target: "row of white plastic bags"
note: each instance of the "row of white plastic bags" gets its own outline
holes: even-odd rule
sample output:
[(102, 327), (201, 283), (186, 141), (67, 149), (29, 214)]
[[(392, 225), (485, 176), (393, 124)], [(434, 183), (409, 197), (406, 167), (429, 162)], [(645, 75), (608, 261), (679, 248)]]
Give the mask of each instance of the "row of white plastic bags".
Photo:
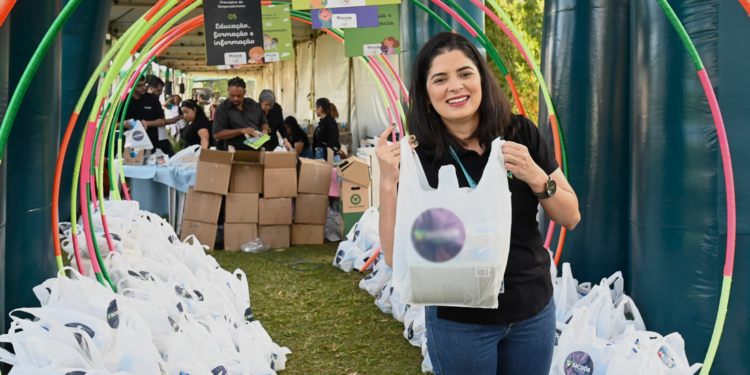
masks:
[[(56, 276), (33, 289), (42, 307), (11, 312), (12, 324), (8, 334), (0, 336), (0, 342), (12, 343), (15, 354), (0, 350), (0, 361), (14, 365), (11, 374), (85, 374), (230, 374), (269, 375), (285, 368), (286, 356), (290, 351), (275, 344), (259, 322), (253, 319), (246, 275), (240, 270), (231, 273), (221, 268), (213, 257), (207, 254), (195, 238), (180, 243), (171, 227), (157, 215), (138, 210), (137, 202), (113, 202), (106, 205), (111, 240), (116, 236), (119, 246), (115, 252), (105, 252), (104, 261), (118, 293), (104, 287), (93, 278), (93, 269), (84, 278), (74, 268), (67, 268)], [(94, 218), (94, 224), (101, 230), (101, 219)]]
[(656, 333), (647, 331), (640, 313), (633, 300), (623, 292), (624, 282), (621, 271), (593, 286), (589, 283), (578, 284), (577, 280), (573, 278), (570, 264), (564, 263), (562, 269), (562, 277), (556, 278), (556, 270), (552, 272), (556, 310), (556, 343), (550, 375), (584, 374), (589, 375), (661, 375), (691, 375), (701, 368), (700, 364), (690, 366), (685, 355), (683, 339), (677, 332), (664, 337)]
[(421, 347), (422, 353), (425, 358), (422, 365), (423, 372), (432, 372), (432, 366), (427, 353), (426, 341), (425, 312), (424, 306), (403, 304), (400, 298), (400, 290), (395, 290), (391, 285), (393, 271), (386, 263), (381, 261), (383, 257), (382, 252), (365, 268), (371, 257), (380, 249), (379, 230), (379, 214), (376, 208), (371, 208), (365, 212), (360, 220), (350, 231), (344, 240), (340, 243), (333, 261), (334, 266), (346, 272), (350, 272), (354, 269), (361, 271), (373, 270), (370, 274), (360, 281), (359, 287), (376, 297), (375, 304), (385, 313), (391, 314), (397, 320), (404, 323), (404, 337), (414, 346)]

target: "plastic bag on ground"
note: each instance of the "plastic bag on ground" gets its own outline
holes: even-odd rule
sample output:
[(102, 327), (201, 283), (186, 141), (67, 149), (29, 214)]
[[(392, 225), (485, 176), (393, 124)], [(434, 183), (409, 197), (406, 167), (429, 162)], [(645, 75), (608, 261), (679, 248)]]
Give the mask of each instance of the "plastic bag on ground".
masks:
[(422, 336), (425, 335), (426, 328), (425, 315), (425, 310), (424, 306), (411, 306), (404, 316), (404, 324), (405, 328), (404, 333), (404, 337), (414, 346), (420, 347), (421, 345)]
[[(430, 305), (483, 308), (497, 308), (498, 302), (497, 296), (501, 288), (510, 246), (511, 204), (507, 175), (500, 150), (504, 141), (499, 138), (493, 141), (489, 159), (481, 180), (475, 189), (459, 188), (455, 167), (448, 165), (440, 168), (438, 189), (433, 189), (428, 185), (418, 157), (413, 152), (408, 142), (405, 138), (401, 143), (401, 164), (394, 239), (393, 284), (398, 289), (402, 288), (401, 295), (403, 303)], [(435, 202), (440, 202), (440, 207), (435, 207)]]
[(388, 314), (392, 313), (392, 306), (391, 297), (393, 293), (394, 289), (391, 284), (391, 280), (388, 280), (382, 288), (380, 292), (375, 300), (375, 305), (384, 313)]
[(429, 355), (427, 344), (427, 336), (426, 334), (422, 336), (420, 343), (421, 343), (421, 348), (422, 354), (424, 358), (421, 366), (423, 373), (434, 373), (431, 361)]
[(359, 284), (360, 288), (366, 290), (370, 295), (377, 296), (381, 293), (384, 285), (391, 280), (392, 270), (386, 263), (381, 261), (376, 264), (372, 273), (371, 273), (361, 280)]
[(331, 242), (336, 242), (341, 240), (341, 234), (342, 230), (341, 223), (341, 215), (338, 210), (328, 205), (327, 217), (325, 227), (325, 239)]
[(350, 272), (354, 267), (354, 263), (359, 256), (363, 254), (364, 250), (359, 247), (354, 243), (350, 241), (342, 241), (339, 245), (335, 256), (333, 262), (333, 266), (339, 268), (345, 272)]
[(370, 259), (375, 253), (377, 250), (379, 257), (381, 253), (380, 251), (380, 245), (377, 241), (371, 248), (363, 253), (355, 260), (354, 264), (354, 268), (360, 272), (373, 269), (374, 261), (370, 263), (366, 269), (364, 269), (364, 266)]
[(241, 245), (240, 247), (243, 252), (257, 253), (269, 250), (269, 246), (263, 244), (259, 237), (254, 240), (247, 243)]

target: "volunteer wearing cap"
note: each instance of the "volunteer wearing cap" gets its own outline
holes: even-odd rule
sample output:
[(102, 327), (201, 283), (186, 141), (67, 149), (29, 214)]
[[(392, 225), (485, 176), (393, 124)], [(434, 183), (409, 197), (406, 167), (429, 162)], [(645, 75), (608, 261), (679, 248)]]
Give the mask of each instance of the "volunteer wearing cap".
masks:
[[(170, 119), (166, 119), (162, 106), (158, 98), (157, 94), (147, 92), (145, 79), (142, 76), (135, 86), (125, 117), (129, 120), (124, 123), (126, 128), (131, 129), (133, 121), (141, 121), (153, 146), (160, 149), (170, 157), (174, 155), (174, 151), (167, 137), (165, 141), (160, 141), (161, 138), (159, 129), (163, 129), (165, 137), (166, 131), (165, 125), (173, 124), (179, 121), (181, 117), (175, 117)], [(163, 82), (160, 89), (159, 87), (151, 91), (159, 92), (163, 87)], [(158, 82), (154, 82), (158, 87)]]
[(268, 151), (272, 151), (279, 146), (279, 143), (277, 134), (281, 135), (283, 141), (283, 145), (288, 151), (291, 147), (289, 141), (289, 137), (286, 131), (286, 127), (284, 123), (283, 111), (281, 106), (276, 102), (274, 93), (270, 90), (266, 89), (260, 93), (259, 100), (260, 105), (267, 119), (269, 127), (268, 133), (271, 139), (262, 146)]
[[(425, 44), (415, 58), (411, 86), (411, 106), (407, 118), (412, 146), (415, 150), (430, 186), (437, 189), (439, 168), (446, 165), (454, 166), (460, 187), (467, 187), (480, 182), (491, 151), (492, 140), (501, 137), (506, 140), (501, 149), (511, 194), (512, 216), (510, 247), (503, 288), (498, 296), (498, 309), (488, 309), (427, 306), (425, 312), (427, 345), (436, 375), (489, 375), (548, 374), (551, 364), (555, 338), (555, 307), (550, 272), (551, 261), (549, 253), (543, 246), (543, 239), (536, 219), (537, 206), (541, 203), (547, 216), (570, 231), (581, 221), (576, 195), (559, 168), (552, 151), (531, 121), (520, 115), (512, 115), (510, 103), (501, 90), (484, 58), (469, 40), (459, 34), (440, 33)], [(386, 263), (392, 264), (400, 163), (399, 144), (388, 145), (386, 139), (395, 127), (388, 127), (381, 136), (376, 151), (381, 171), (380, 194), (380, 235)]]
[(214, 138), (226, 141), (217, 144), (225, 144), (225, 147), (232, 146), (237, 150), (254, 150), (251, 147), (244, 144), (247, 135), (251, 138), (258, 136), (260, 134), (268, 134), (269, 125), (265, 115), (262, 110), (259, 104), (250, 98), (245, 98), (246, 90), (246, 86), (245, 82), (242, 78), (236, 77), (228, 81), (229, 94), (228, 99), (221, 103), (217, 108), (214, 115), (213, 126), (213, 134)]

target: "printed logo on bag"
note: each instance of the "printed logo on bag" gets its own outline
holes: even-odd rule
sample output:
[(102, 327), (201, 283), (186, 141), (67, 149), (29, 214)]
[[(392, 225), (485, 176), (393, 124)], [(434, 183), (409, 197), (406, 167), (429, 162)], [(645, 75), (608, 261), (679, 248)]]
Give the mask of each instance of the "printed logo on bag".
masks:
[(676, 361), (671, 357), (667, 354), (667, 348), (663, 346), (661, 346), (657, 353), (658, 356), (662, 362), (666, 366), (670, 369), (676, 368), (677, 366)]
[(108, 306), (107, 315), (107, 322), (111, 328), (116, 329), (119, 327), (119, 313), (116, 300), (112, 300)]
[(556, 329), (555, 336), (555, 346), (558, 346), (559, 339), (561, 335), (561, 331), (558, 329)]
[(143, 281), (148, 281), (148, 272), (143, 271), (139, 272), (134, 272), (136, 271), (129, 270), (128, 273), (129, 275), (134, 277)]
[(65, 374), (66, 375), (86, 375), (86, 372), (84, 371), (73, 371)]
[(136, 130), (132, 132), (131, 136), (134, 140), (138, 141), (142, 141), (144, 138), (144, 132), (139, 130)]
[(365, 280), (369, 280), (373, 278), (376, 274), (377, 276), (378, 270), (375, 270), (374, 272), (365, 277)]
[(355, 194), (353, 195), (352, 195), (350, 199), (350, 203), (354, 205), (359, 205), (362, 201), (361, 195)]
[(414, 325), (413, 321), (412, 321), (408, 328), (408, 340), (412, 340), (414, 336), (413, 323)]
[(92, 338), (95, 336), (95, 332), (92, 329), (85, 325), (80, 323), (69, 323), (64, 326), (75, 329), (79, 328), (89, 335), (88, 336)]
[(434, 208), (423, 212), (415, 221), (412, 227), (412, 233), (411, 238), (414, 249), (426, 260), (439, 263), (448, 261), (456, 257), (463, 247), (465, 242), (466, 236), (465, 229), (463, 224), (458, 216), (449, 210), (441, 208)]
[(204, 297), (203, 296), (199, 291), (195, 290), (193, 291), (194, 293), (197, 297), (199, 301), (204, 301)]
[(211, 371), (212, 375), (227, 375), (229, 374), (225, 367), (220, 365), (221, 366), (219, 366), (215, 368)]
[(168, 317), (168, 320), (174, 331), (175, 332), (179, 332), (179, 325), (170, 317)]
[(336, 257), (336, 264), (339, 264), (345, 255), (345, 251), (343, 250), (339, 250)]
[(176, 285), (175, 287), (175, 291), (177, 295), (187, 299), (191, 299), (193, 298), (191, 294), (179, 285)]
[(184, 311), (183, 308), (182, 304), (180, 301), (176, 306), (178, 310), (178, 311), (182, 313)]
[(244, 315), (245, 321), (251, 322), (254, 321), (254, 318), (250, 307), (248, 307), (245, 311)]
[(564, 366), (564, 375), (589, 375), (593, 374), (594, 368), (593, 361), (589, 354), (581, 351), (573, 352), (567, 356)]
[(90, 362), (92, 359), (90, 351), (87, 343), (83, 337), (84, 336), (79, 333), (74, 333), (74, 336), (82, 352)]
[(113, 240), (117, 241), (121, 241), (121, 237), (119, 235), (112, 233), (110, 235)]

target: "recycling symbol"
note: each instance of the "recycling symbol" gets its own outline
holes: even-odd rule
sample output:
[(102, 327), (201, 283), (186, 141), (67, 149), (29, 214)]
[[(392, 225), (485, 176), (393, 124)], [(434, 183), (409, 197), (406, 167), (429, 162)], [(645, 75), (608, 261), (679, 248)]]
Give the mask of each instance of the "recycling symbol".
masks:
[(351, 204), (356, 205), (360, 204), (362, 201), (361, 195), (355, 194), (351, 196), (350, 200)]

